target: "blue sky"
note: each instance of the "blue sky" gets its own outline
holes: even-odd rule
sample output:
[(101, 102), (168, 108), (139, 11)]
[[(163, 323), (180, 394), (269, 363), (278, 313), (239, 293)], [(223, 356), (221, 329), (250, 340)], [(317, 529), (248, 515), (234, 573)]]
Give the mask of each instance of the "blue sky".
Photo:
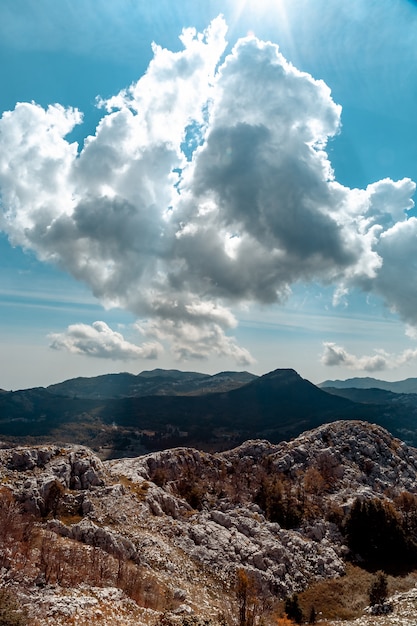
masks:
[(312, 382), (360, 375), (395, 380), (417, 375), (417, 223), (413, 201), (417, 176), (416, 60), (417, 3), (406, 0), (338, 0), (224, 1), (52, 0), (3, 0), (0, 6), (0, 328), (1, 345), (0, 388), (9, 389), (46, 385), (74, 376), (169, 367), (210, 372), (242, 368), (261, 374), (279, 367), (292, 367)]

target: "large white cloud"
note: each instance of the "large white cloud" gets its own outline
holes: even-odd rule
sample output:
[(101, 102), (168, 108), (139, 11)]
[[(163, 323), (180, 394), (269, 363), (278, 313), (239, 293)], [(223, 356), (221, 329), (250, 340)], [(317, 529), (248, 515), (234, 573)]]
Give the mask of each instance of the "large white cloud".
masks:
[(373, 355), (364, 355), (359, 357), (350, 353), (343, 347), (331, 342), (325, 342), (323, 345), (323, 352), (321, 356), (321, 361), (323, 365), (335, 367), (343, 366), (353, 370), (372, 372), (381, 371), (389, 368), (389, 355), (384, 352), (379, 352)]
[(188, 28), (182, 35), (183, 51), (174, 53), (154, 45), (154, 57), (145, 75), (127, 89), (102, 103), (103, 115), (94, 136), (88, 137), (80, 152), (65, 137), (81, 119), (80, 112), (55, 105), (45, 110), (35, 104), (21, 103), (0, 119), (0, 185), (3, 214), (0, 225), (15, 244), (34, 250), (41, 259), (56, 263), (87, 284), (104, 305), (124, 307), (149, 321), (137, 323), (148, 335), (170, 344), (177, 358), (207, 357), (210, 353), (230, 356), (240, 363), (250, 363), (251, 356), (229, 334), (237, 323), (229, 309), (235, 303), (284, 301), (294, 282), (313, 280), (335, 285), (336, 294), (346, 294), (352, 286), (377, 293), (410, 324), (417, 324), (417, 295), (413, 265), (417, 263), (416, 220), (406, 217), (416, 185), (410, 179), (377, 181), (364, 189), (350, 189), (336, 182), (326, 149), (328, 139), (340, 131), (341, 107), (333, 101), (329, 87), (289, 64), (275, 45), (252, 38), (241, 39), (224, 59), (226, 24), (218, 17), (202, 35)]
[(239, 366), (247, 366), (255, 361), (245, 348), (239, 346), (233, 338), (226, 335), (225, 329), (233, 328), (238, 324), (235, 318), (227, 308), (208, 302), (194, 302), (185, 304), (178, 301), (169, 301), (165, 299), (160, 301), (158, 308), (153, 309), (159, 316), (149, 321), (137, 325), (139, 331), (143, 334), (163, 342), (169, 342), (174, 357), (179, 360), (202, 359), (207, 358), (212, 355), (232, 358)]
[(134, 344), (125, 340), (122, 334), (112, 330), (104, 321), (96, 321), (92, 325), (80, 324), (76, 324), (70, 325), (66, 331), (62, 333), (54, 333), (49, 336), (51, 348), (58, 350), (66, 350), (71, 353), (94, 357), (118, 360), (151, 359), (155, 359), (161, 354), (163, 347), (157, 342), (146, 342), (140, 346)]

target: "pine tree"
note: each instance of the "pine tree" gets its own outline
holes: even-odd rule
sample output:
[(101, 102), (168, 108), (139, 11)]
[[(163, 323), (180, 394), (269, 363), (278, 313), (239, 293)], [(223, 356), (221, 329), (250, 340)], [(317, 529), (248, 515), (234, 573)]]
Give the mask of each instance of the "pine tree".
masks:
[(303, 620), (303, 614), (299, 603), (297, 594), (294, 594), (293, 596), (286, 599), (285, 604), (285, 613), (287, 614), (288, 618), (293, 620), (297, 624), (301, 624)]

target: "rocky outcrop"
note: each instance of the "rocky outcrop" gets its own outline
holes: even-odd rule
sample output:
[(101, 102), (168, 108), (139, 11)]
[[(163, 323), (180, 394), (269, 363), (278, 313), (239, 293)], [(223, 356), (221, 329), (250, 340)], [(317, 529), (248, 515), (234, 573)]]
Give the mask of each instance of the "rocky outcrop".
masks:
[[(178, 448), (134, 458), (102, 462), (86, 448), (49, 446), (0, 450), (0, 477), (4, 488), (9, 489), (25, 510), (37, 516), (38, 527), (52, 532), (66, 540), (97, 548), (123, 562), (139, 565), (168, 589), (172, 602), (181, 602), (182, 612), (193, 611), (191, 598), (202, 595), (198, 600), (208, 615), (214, 599), (231, 593), (237, 569), (242, 568), (268, 593), (283, 598), (308, 586), (312, 581), (340, 576), (345, 572), (346, 542), (332, 517), (323, 513), (334, 508), (346, 514), (355, 498), (393, 498), (404, 491), (417, 494), (417, 452), (379, 427), (362, 422), (347, 421), (329, 424), (303, 434), (295, 440), (274, 445), (264, 440), (249, 441), (230, 451), (214, 454), (187, 448)], [(276, 480), (289, 498), (296, 493), (312, 509), (288, 526), (271, 520), (258, 494)]]
[(120, 560), (131, 560), (140, 564), (140, 556), (133, 543), (129, 539), (109, 528), (98, 526), (88, 519), (83, 520), (70, 526), (67, 526), (58, 520), (55, 519), (48, 522), (48, 529), (63, 537), (69, 538), (91, 546), (99, 548), (105, 552), (114, 556)]
[(85, 492), (105, 485), (106, 471), (104, 465), (89, 449), (79, 446), (73, 446), (65, 448), (54, 446), (45, 447), (20, 448), (0, 450), (0, 460), (2, 471), (3, 483), (10, 485), (18, 500), (23, 506), (26, 511), (36, 516), (44, 516), (51, 512), (55, 512), (59, 506), (69, 511), (79, 511), (82, 515), (92, 509)]
[(358, 421), (341, 421), (326, 425), (305, 433), (293, 441), (278, 445), (275, 453), (270, 458), (275, 472), (287, 474), (293, 478), (311, 468), (317, 468), (328, 480), (328, 490), (338, 502), (344, 501), (359, 493), (374, 495), (406, 491), (417, 492), (417, 450), (390, 435), (386, 430), (378, 426)]
[[(396, 439), (381, 427), (357, 421), (335, 422), (303, 434), (295, 440), (274, 445), (264, 440), (248, 441), (233, 450), (213, 455), (186, 448), (167, 450), (135, 459), (124, 459), (107, 463), (112, 474), (127, 476), (134, 482), (158, 480), (158, 486), (151, 484), (146, 500), (150, 513), (164, 519), (164, 533), (187, 554), (218, 575), (229, 580), (238, 567), (245, 567), (277, 594), (283, 596), (305, 587), (313, 579), (331, 577), (343, 574), (346, 548), (339, 530), (334, 524), (316, 514), (314, 519), (303, 520), (297, 529), (287, 530), (266, 520), (261, 510), (254, 502), (254, 493), (264, 479), (276, 476), (304, 489), (304, 479), (320, 483), (309, 487), (323, 506), (343, 506), (345, 512), (356, 497), (372, 497), (398, 494), (403, 491), (415, 492), (417, 488), (417, 451)], [(204, 490), (202, 510), (192, 512), (192, 506), (178, 494), (178, 486), (184, 476)], [(224, 485), (214, 493), (210, 493), (210, 487)]]
[(182, 533), (178, 536), (178, 525), (176, 541), (187, 554), (215, 572), (226, 581), (233, 579), (237, 568), (244, 568), (265, 587), (280, 597), (284, 597), (306, 587), (310, 580), (335, 577), (344, 574), (345, 568), (343, 561), (328, 541), (316, 542), (303, 537), (297, 532), (284, 530), (277, 523), (269, 523), (257, 512), (244, 507), (238, 507), (233, 510), (204, 512), (197, 516), (193, 523), (182, 528)]

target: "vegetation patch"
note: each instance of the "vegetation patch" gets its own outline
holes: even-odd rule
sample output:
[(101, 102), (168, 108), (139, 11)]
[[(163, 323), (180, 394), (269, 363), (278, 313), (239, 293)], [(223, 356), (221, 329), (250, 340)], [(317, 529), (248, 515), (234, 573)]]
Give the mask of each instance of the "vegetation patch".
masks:
[(119, 477), (120, 484), (121, 484), (140, 501), (146, 500), (145, 499), (150, 486), (148, 482), (146, 481), (137, 482), (121, 474)]
[[(347, 564), (346, 575), (340, 578), (320, 581), (313, 584), (306, 590), (298, 594), (298, 600), (304, 616), (307, 621), (313, 607), (318, 619), (349, 620), (355, 619), (363, 615), (364, 609), (371, 604), (370, 593), (377, 579), (375, 574), (352, 564)], [(406, 591), (415, 586), (417, 579), (417, 573), (413, 573), (406, 576), (386, 576), (388, 594)], [(281, 608), (285, 607), (283, 602)]]

